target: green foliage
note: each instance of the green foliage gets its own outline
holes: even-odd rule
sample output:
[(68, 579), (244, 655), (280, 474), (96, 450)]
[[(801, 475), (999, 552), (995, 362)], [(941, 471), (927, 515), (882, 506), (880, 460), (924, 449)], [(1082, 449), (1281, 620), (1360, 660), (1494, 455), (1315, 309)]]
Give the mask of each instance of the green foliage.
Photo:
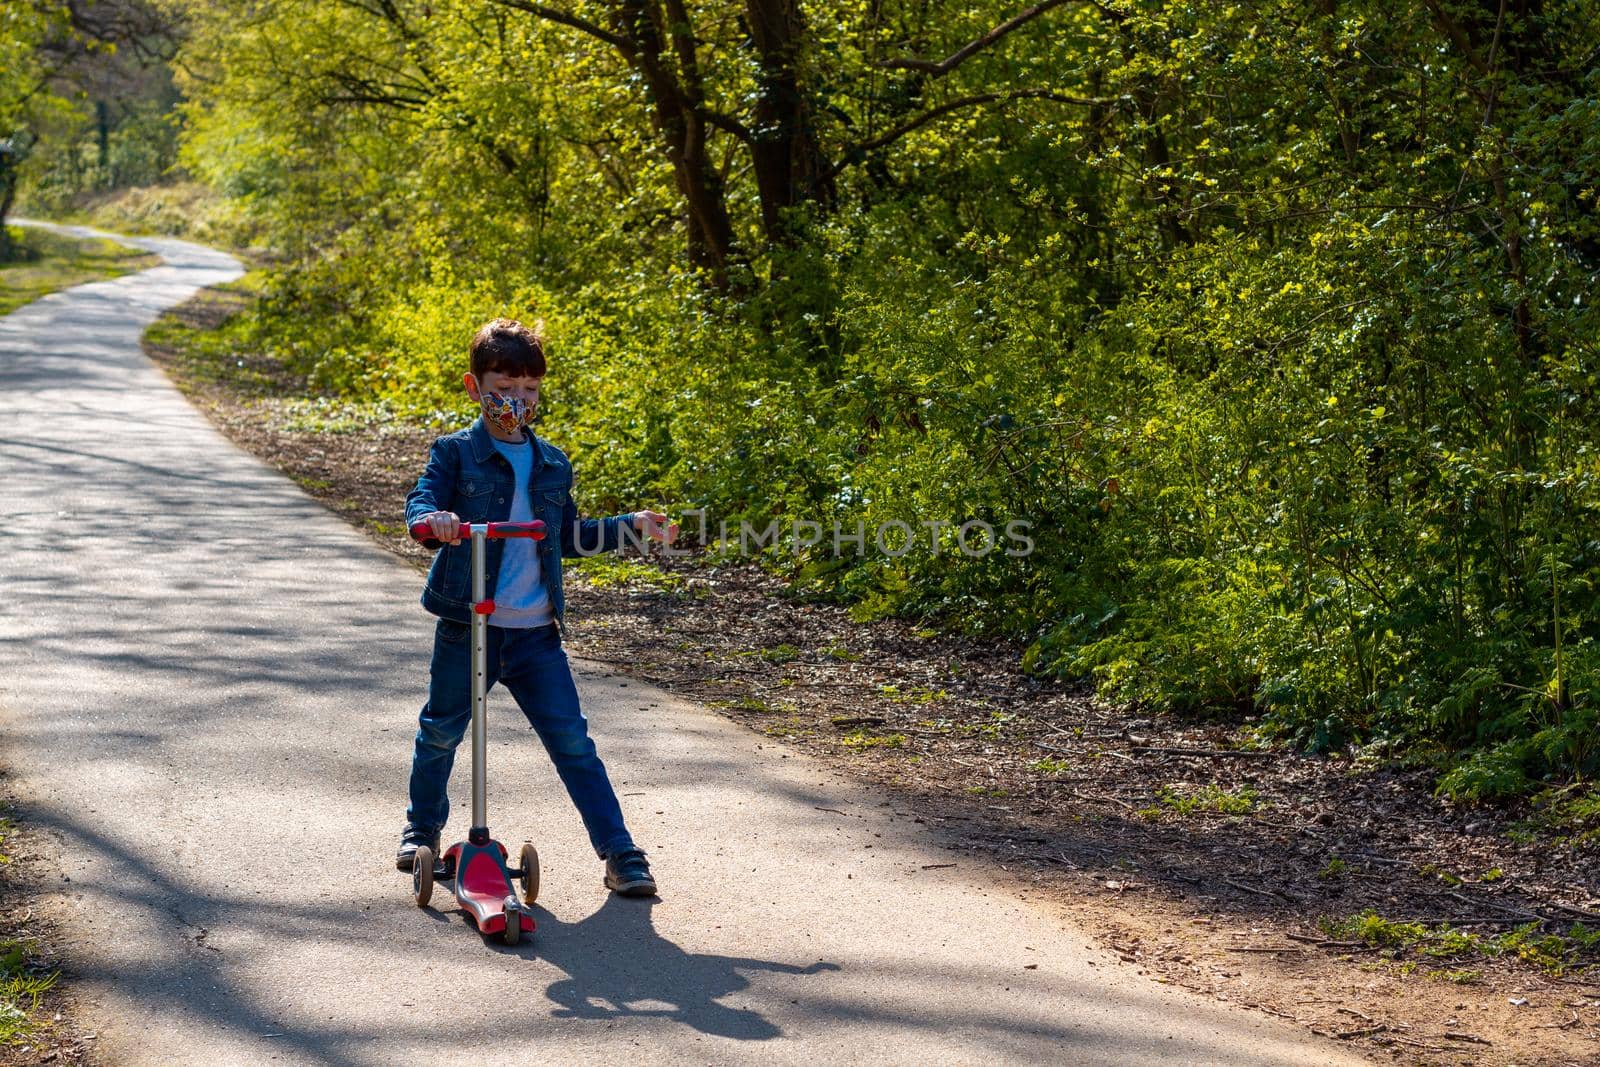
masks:
[(143, 99), (125, 99), (116, 106), (102, 98), (99, 107), (79, 101), (76, 109), (63, 112), (46, 136), (31, 167), (34, 172), (28, 192), (29, 206), (60, 215), (96, 194), (132, 186), (154, 186), (167, 178), (178, 160), (178, 127), (170, 110), (174, 102), (169, 84)]
[[(735, 21), (687, 12), (702, 81), (706, 167), (688, 174), (660, 111), (662, 84), (691, 76), (683, 63), (647, 73), (599, 34), (495, 3), (327, 5), (291, 0), (256, 11), (244, 33), (231, 6), (194, 1), (186, 56), (184, 165), (225, 194), (276, 257), (251, 336), (316, 392), (441, 425), (469, 416), (458, 383), (470, 331), (493, 314), (547, 319), (552, 357), (543, 431), (575, 455), (587, 504), (704, 507), (717, 520), (865, 528), (866, 550), (823, 542), (764, 560), (809, 595), (847, 603), (858, 620), (890, 615), (1020, 641), (1030, 670), (1093, 679), (1103, 696), (1188, 715), (1259, 715), (1261, 737), (1323, 752), (1374, 739), (1447, 753), (1444, 793), (1481, 802), (1600, 772), (1596, 685), (1600, 677), (1600, 434), (1594, 281), (1600, 271), (1600, 71), (1583, 62), (1600, 43), (1595, 0), (1562, 0), (1507, 17), (1470, 4), (1057, 5), (937, 75), (894, 60), (952, 55), (1016, 13), (1002, 4), (810, 5), (792, 72), (809, 121), (761, 125), (763, 58)], [(776, 213), (751, 127), (804, 146), (829, 167)], [(708, 266), (704, 210), (726, 213), (729, 258)], [(904, 523), (919, 539), (903, 554), (869, 547), (883, 523)], [(957, 530), (979, 520), (997, 530), (997, 549), (964, 554)], [(709, 167), (720, 184), (708, 201), (689, 197)], [(1003, 535), (1024, 522), (1029, 553)]]
[[(1533, 798), (1534, 813), (1520, 825), (1518, 836), (1534, 834), (1558, 841), (1581, 845), (1600, 843), (1600, 790), (1590, 783), (1575, 783), (1565, 787), (1544, 790)], [(1487, 873), (1483, 880), (1490, 880)]]
[(1473, 753), (1441, 777), (1438, 788), (1440, 793), (1454, 800), (1471, 802), (1487, 800), (1500, 800), (1527, 793), (1533, 786), (1526, 769), (1534, 750), (1529, 740), (1519, 740), (1501, 743), (1491, 748)]
[(1536, 924), (1528, 924), (1497, 939), (1495, 950), (1502, 953), (1510, 953), (1525, 961), (1558, 976), (1575, 966), (1591, 964), (1600, 945), (1600, 928), (1573, 924), (1565, 935), (1540, 934)]
[(156, 183), (167, 178), (176, 161), (179, 132), (173, 109), (177, 96), (167, 64), (153, 60), (171, 47), (177, 17), (168, 5), (139, 0), (123, 0), (111, 10), (39, 0), (9, 0), (0, 11), (0, 216), (10, 212), (16, 193), (30, 211), (62, 214), (82, 195), (119, 186)]
[(1396, 947), (1416, 944), (1428, 936), (1426, 928), (1420, 923), (1403, 923), (1386, 920), (1370, 909), (1357, 915), (1339, 919), (1325, 918), (1318, 923), (1330, 938), (1340, 940), (1358, 940), (1375, 947)]

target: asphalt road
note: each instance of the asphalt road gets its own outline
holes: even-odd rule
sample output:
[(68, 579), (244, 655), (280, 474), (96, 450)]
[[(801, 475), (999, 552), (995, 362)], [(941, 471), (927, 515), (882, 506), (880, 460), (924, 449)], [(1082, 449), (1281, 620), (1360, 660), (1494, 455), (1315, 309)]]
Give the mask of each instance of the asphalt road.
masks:
[[(160, 310), (239, 272), (230, 257), (176, 241), (140, 239), (166, 266), (49, 296), (0, 320), (0, 478), (7, 514), (0, 528), (0, 748), (20, 818), (46, 833), (58, 863), (47, 904), (64, 923), (70, 980), (105, 1064), (227, 1064), (1088, 1063), (1278, 1064), (1359, 1062), (1346, 1051), (1274, 1019), (1183, 994), (1131, 973), (1074, 931), (1069, 913), (1016, 895), (968, 856), (945, 852), (926, 829), (821, 764), (642, 683), (575, 660), (580, 691), (637, 839), (650, 851), (663, 891), (659, 902), (614, 898), (539, 745), (503, 692), (490, 698), (490, 823), (504, 841), (536, 840), (545, 862), (536, 935), (513, 949), (477, 935), (442, 891), (421, 911), (391, 859), (402, 817), (411, 735), (425, 688), (431, 625), (417, 603), (421, 577), (213, 431), (140, 352), (138, 335)], [(454, 781), (458, 812), (465, 810), (465, 749)]]

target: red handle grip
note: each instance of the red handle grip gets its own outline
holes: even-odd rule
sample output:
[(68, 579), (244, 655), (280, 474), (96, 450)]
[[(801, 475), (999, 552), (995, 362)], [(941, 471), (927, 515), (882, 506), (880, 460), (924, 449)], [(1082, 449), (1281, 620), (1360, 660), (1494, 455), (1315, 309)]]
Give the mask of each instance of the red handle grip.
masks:
[(530, 522), (492, 522), (487, 524), (486, 537), (491, 538), (530, 538), (541, 541), (545, 536), (546, 528), (543, 520), (534, 520)]
[[(539, 519), (529, 522), (493, 522), (485, 524), (487, 538), (531, 538), (535, 540), (541, 540), (545, 537), (546, 529), (544, 522)], [(413, 539), (429, 547), (437, 547), (439, 541), (433, 533), (430, 525), (426, 522), (419, 522), (409, 527), (409, 532)], [(459, 531), (462, 537), (470, 537), (469, 524), (461, 523)]]

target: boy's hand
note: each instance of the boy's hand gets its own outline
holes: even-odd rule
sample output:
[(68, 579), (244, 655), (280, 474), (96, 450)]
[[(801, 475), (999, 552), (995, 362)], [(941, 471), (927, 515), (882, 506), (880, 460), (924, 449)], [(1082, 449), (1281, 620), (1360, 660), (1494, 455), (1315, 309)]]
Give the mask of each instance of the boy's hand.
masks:
[(453, 513), (444, 511), (436, 511), (424, 515), (420, 521), (428, 523), (434, 537), (443, 542), (453, 545), (460, 543), (460, 522), (458, 516)]
[(647, 510), (632, 513), (631, 520), (632, 527), (646, 538), (671, 544), (678, 535), (679, 527), (677, 523), (667, 523), (668, 516), (662, 513)]

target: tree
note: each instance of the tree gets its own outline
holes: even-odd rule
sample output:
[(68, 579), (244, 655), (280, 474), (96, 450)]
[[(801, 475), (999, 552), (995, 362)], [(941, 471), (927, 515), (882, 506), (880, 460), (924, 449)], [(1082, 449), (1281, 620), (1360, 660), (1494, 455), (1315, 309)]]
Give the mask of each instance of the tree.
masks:
[[(296, 3), (252, 4), (252, 31), (277, 43), (212, 36), (214, 55), (301, 94), (312, 93), (327, 107), (395, 109), (413, 115), (453, 107), (461, 131), (479, 138), (501, 168), (513, 170), (529, 161), (508, 156), (478, 115), (461, 105), (478, 94), (457, 76), (470, 69), (466, 52), (500, 53), (529, 83), (556, 73), (570, 94), (630, 95), (629, 108), (578, 108), (592, 123), (565, 122), (567, 143), (592, 150), (619, 145), (650, 145), (670, 167), (689, 263), (721, 291), (748, 291), (750, 258), (797, 244), (806, 212), (829, 215), (839, 202), (838, 179), (845, 170), (880, 161), (907, 137), (965, 112), (1029, 101), (1088, 108), (1098, 102), (1053, 85), (1017, 86), (1005, 64), (986, 69), (980, 59), (1036, 29), (1067, 0), (1044, 0), (1018, 12), (977, 12), (952, 4), (895, 12), (890, 5), (843, 3), (819, 6), (809, 17), (796, 0), (748, 0), (742, 9), (691, 8), (682, 0), (607, 0), (556, 6), (524, 0), (493, 0), (493, 6), (527, 20), (523, 27), (484, 15), (483, 5), (453, 0), (344, 0), (337, 15), (317, 19)], [(334, 31), (315, 43), (316, 65), (275, 64), (320, 28)], [(237, 26), (228, 5), (198, 4), (190, 9), (197, 20)], [(962, 39), (942, 45), (932, 27), (948, 24), (963, 33), (977, 19), (991, 20)], [(906, 36), (938, 46), (940, 58), (921, 58), (899, 43)], [(529, 60), (581, 56), (539, 68)], [(1049, 54), (1043, 34), (1032, 50)], [(741, 215), (753, 203), (753, 220)]]
[[(169, 110), (175, 100), (165, 62), (174, 56), (180, 27), (171, 13), (144, 0), (72, 0), (64, 4), (35, 0), (13, 0), (0, 13), (0, 146), (0, 219), (10, 212), (26, 169), (36, 181), (63, 156), (75, 172), (78, 163), (77, 136), (87, 113), (95, 131), (96, 150), (95, 181), (102, 186), (132, 179), (151, 181), (158, 177), (159, 163), (134, 170), (112, 165), (112, 140), (118, 126), (130, 118), (151, 117), (142, 113)], [(145, 140), (163, 130), (158, 120), (142, 130)], [(141, 144), (133, 154), (149, 158), (160, 155)], [(0, 250), (9, 254), (9, 244), (0, 244)]]
[(16, 253), (5, 224), (14, 203), (23, 165), (37, 139), (37, 126), (43, 114), (57, 101), (49, 89), (54, 70), (41, 53), (41, 48), (62, 29), (62, 21), (29, 3), (9, 4), (0, 12), (0, 262), (10, 260)]

